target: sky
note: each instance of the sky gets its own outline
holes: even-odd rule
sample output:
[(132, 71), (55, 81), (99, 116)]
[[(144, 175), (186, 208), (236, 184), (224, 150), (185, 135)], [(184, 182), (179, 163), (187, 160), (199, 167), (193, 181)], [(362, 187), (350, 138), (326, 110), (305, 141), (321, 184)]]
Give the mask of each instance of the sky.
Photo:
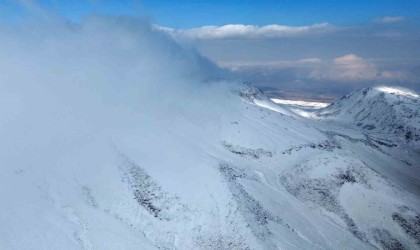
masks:
[(298, 92), (316, 99), (323, 98), (334, 98), (354, 89), (382, 84), (400, 86), (420, 91), (420, 0), (322, 0), (318, 1), (290, 0), (277, 1), (259, 0), (204, 1), (182, 0), (173, 1), (153, 0), (136, 1), (132, 0), (112, 1), (60, 1), (56, 0), (24, 1), (2, 0), (0, 4), (0, 14), (3, 22), (13, 23), (28, 16), (26, 8), (40, 8), (75, 23), (79, 23), (92, 14), (119, 16), (146, 17), (161, 31), (171, 36), (180, 43), (196, 48), (199, 52), (230, 72), (235, 77), (259, 86), (269, 94), (275, 96), (283, 95), (288, 92)]
[[(420, 11), (420, 1), (416, 0), (286, 0), (180, 0), (173, 1), (169, 0), (90, 0), (83, 1), (61, 0), (40, 0), (36, 3), (50, 9), (74, 21), (79, 21), (87, 15), (94, 13), (116, 15), (137, 15), (148, 16), (154, 19), (157, 24), (174, 28), (193, 28), (208, 25), (223, 25), (235, 23), (258, 25), (279, 24), (295, 26), (306, 25), (314, 23), (330, 22), (339, 25), (351, 25), (367, 23), (377, 17), (394, 16), (402, 16), (406, 18), (418, 18)], [(14, 16), (19, 15), (19, 2), (29, 2), (31, 1), (2, 0), (0, 6), (9, 11), (8, 16)]]

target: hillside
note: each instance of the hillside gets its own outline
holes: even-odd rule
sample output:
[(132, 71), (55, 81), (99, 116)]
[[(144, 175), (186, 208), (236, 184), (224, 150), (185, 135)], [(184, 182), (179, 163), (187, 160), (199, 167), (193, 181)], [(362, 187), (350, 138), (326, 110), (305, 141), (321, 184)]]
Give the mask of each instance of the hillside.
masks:
[[(319, 249), (418, 249), (420, 245), (420, 169), (414, 157), (398, 147), (390, 154), (385, 139), (376, 139), (372, 133), (406, 138), (408, 130), (413, 134), (405, 140), (410, 143), (418, 141), (418, 98), (388, 94), (372, 88), (356, 92), (333, 105), (319, 111), (317, 119), (303, 117), (295, 113), (292, 108), (275, 104), (257, 89), (233, 80), (221, 80), (224, 73), (194, 50), (179, 45), (145, 21), (104, 17), (94, 17), (81, 23), (77, 28), (65, 26), (32, 27), (27, 39), (22, 39), (18, 30), (3, 34), (0, 61), (3, 71), (0, 80), (1, 113), (0, 150), (0, 249)], [(353, 119), (358, 120), (354, 126), (347, 126)], [(26, 44), (29, 39), (38, 42)]]
[(418, 95), (409, 91), (399, 90), (398, 88), (382, 87), (368, 88), (359, 90), (346, 95), (326, 108), (320, 109), (316, 114), (321, 118), (348, 124), (354, 125), (366, 132), (384, 137), (385, 138), (394, 137), (418, 147), (420, 139), (420, 104)]

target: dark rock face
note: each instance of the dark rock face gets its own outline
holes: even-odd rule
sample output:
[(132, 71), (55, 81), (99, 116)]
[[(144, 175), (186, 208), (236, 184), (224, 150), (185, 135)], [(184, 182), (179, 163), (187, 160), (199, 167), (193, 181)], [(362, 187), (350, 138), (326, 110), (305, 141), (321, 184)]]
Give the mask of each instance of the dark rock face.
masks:
[(253, 103), (255, 99), (261, 99), (259, 100), (265, 99), (263, 100), (268, 100), (268, 98), (257, 88), (253, 86), (249, 85), (244, 85), (244, 87), (239, 90), (238, 89), (239, 95), (243, 100), (247, 101), (245, 102)]
[(135, 200), (152, 215), (157, 219), (169, 221), (178, 215), (173, 211), (184, 212), (188, 212), (188, 207), (182, 203), (178, 197), (170, 194), (161, 188), (146, 171), (125, 157), (119, 167), (122, 175), (122, 181), (126, 183), (133, 194)]
[(391, 233), (388, 230), (375, 228), (371, 230), (371, 233), (376, 242), (379, 243), (382, 248), (388, 250), (402, 250), (406, 249), (403, 244), (396, 239), (392, 237)]
[(237, 204), (239, 211), (245, 219), (254, 235), (265, 244), (269, 247), (273, 247), (270, 238), (272, 234), (268, 225), (270, 221), (281, 225), (294, 232), (292, 228), (279, 217), (274, 215), (265, 209), (260, 202), (255, 199), (252, 195), (247, 192), (240, 182), (240, 180), (253, 180), (257, 181), (257, 178), (251, 174), (246, 173), (245, 171), (221, 162), (218, 169), (225, 179), (233, 197)]
[(392, 219), (401, 227), (403, 231), (413, 239), (416, 241), (416, 245), (417, 243), (420, 247), (420, 216), (418, 215), (410, 215), (406, 213), (396, 212), (392, 214)]
[(273, 153), (267, 150), (262, 149), (260, 148), (256, 149), (252, 149), (243, 147), (237, 145), (235, 146), (226, 142), (223, 142), (224, 147), (230, 151), (231, 153), (239, 155), (243, 157), (246, 157), (254, 159), (259, 159), (273, 156)]

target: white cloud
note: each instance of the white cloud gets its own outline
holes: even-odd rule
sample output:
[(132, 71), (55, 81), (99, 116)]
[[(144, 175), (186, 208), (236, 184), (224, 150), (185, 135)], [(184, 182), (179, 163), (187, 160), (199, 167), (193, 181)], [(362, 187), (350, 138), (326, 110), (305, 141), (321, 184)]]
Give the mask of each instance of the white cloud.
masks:
[(204, 26), (199, 28), (187, 29), (175, 29), (159, 26), (155, 26), (156, 29), (162, 30), (178, 38), (186, 38), (203, 40), (226, 39), (255, 39), (270, 38), (293, 37), (300, 36), (323, 33), (333, 30), (335, 27), (327, 23), (320, 23), (307, 26), (288, 26), (275, 24), (263, 26), (236, 24), (232, 24), (221, 26)]
[(323, 61), (319, 58), (306, 58), (298, 60), (299, 63), (312, 64), (316, 63), (320, 63)]
[(372, 21), (375, 23), (381, 23), (385, 24), (394, 23), (403, 22), (405, 19), (405, 17), (399, 16), (384, 16), (386, 17), (377, 18)]
[(331, 76), (332, 77), (340, 79), (358, 80), (363, 79), (370, 80), (375, 78), (378, 74), (376, 66), (372, 63), (364, 59), (353, 54), (349, 54), (344, 56), (336, 58), (333, 61)]
[(386, 80), (406, 80), (410, 77), (406, 72), (398, 71), (394, 71), (380, 70), (374, 63), (369, 60), (360, 57), (353, 54), (348, 54), (343, 56), (335, 58), (331, 61), (326, 63), (321, 67), (314, 69), (309, 75), (310, 79), (311, 78), (322, 80), (345, 81), (363, 81)]
[(334, 58), (331, 62), (327, 62), (323, 67), (316, 69), (309, 74), (310, 78), (320, 79), (335, 80), (372, 80), (376, 78), (378, 74), (376, 66), (372, 63), (364, 59), (353, 54), (349, 54), (341, 57)]
[(287, 75), (291, 72), (301, 78), (309, 80), (315, 80), (341, 82), (356, 82), (369, 81), (373, 82), (378, 81), (412, 81), (414, 76), (407, 71), (386, 69), (380, 67), (372, 60), (366, 59), (353, 54), (348, 54), (343, 56), (337, 57), (330, 60), (325, 60), (318, 58), (306, 58), (295, 60), (256, 61), (221, 61), (217, 62), (218, 66), (224, 68), (228, 69), (233, 72), (278, 72), (282, 72)]

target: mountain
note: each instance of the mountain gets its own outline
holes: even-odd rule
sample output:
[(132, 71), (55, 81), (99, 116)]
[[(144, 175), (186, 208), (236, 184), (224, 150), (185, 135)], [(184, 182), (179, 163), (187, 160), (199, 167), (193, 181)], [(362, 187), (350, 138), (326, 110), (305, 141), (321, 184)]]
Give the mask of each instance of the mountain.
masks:
[[(372, 116), (356, 122), (341, 119), (358, 113), (353, 110), (359, 101), (341, 101), (320, 111), (296, 112), (296, 107), (275, 104), (256, 88), (235, 81), (221, 80), (223, 73), (192, 49), (185, 48), (153, 28), (148, 22), (123, 18), (93, 17), (73, 27), (67, 24), (29, 27), (7, 31), (1, 30), (0, 62), (2, 73), (0, 80), (0, 199), (0, 249), (285, 249), (418, 249), (420, 245), (420, 182), (419, 153), (400, 146), (400, 139), (410, 143), (416, 140), (415, 134), (409, 141), (393, 124), (398, 124), (399, 114), (395, 114), (396, 121), (379, 120), (379, 110), (399, 110), (403, 107), (415, 107), (419, 97), (388, 97), (408, 103), (397, 106), (387, 100), (371, 106)], [(378, 90), (367, 90), (366, 98), (384, 98)], [(354, 100), (362, 98), (364, 90), (356, 92)], [(336, 106), (338, 111), (325, 115)], [(418, 130), (416, 123), (408, 123), (414, 128)], [(375, 125), (370, 130), (364, 125)], [(384, 138), (388, 130), (391, 137)]]
[(345, 124), (356, 126), (368, 133), (387, 138), (393, 137), (412, 145), (416, 150), (420, 150), (420, 104), (418, 95), (409, 91), (396, 88), (386, 87), (378, 87), (374, 88), (367, 88), (356, 91), (344, 96), (340, 99), (324, 109), (320, 109), (317, 114), (320, 118)]
[[(216, 91), (218, 96), (223, 95), (225, 102), (215, 106), (211, 112), (218, 111), (217, 121), (202, 120), (202, 115), (195, 116), (185, 109), (172, 118), (170, 124), (145, 124), (126, 134), (114, 135), (112, 144), (100, 139), (64, 158), (56, 168), (33, 168), (29, 166), (9, 166), (1, 175), (2, 184), (1, 195), (7, 202), (2, 205), (2, 249), (40, 248), (51, 249), (64, 245), (66, 249), (192, 249), (334, 249), (339, 248), (358, 249), (416, 249), (419, 245), (419, 179), (413, 179), (413, 173), (418, 177), (418, 166), (409, 166), (381, 150), (381, 146), (372, 146), (366, 138), (351, 130), (335, 130), (331, 127), (262, 107), (261, 103), (270, 102), (259, 91), (251, 87), (238, 85), (226, 93)], [(205, 108), (194, 99), (195, 109)]]

